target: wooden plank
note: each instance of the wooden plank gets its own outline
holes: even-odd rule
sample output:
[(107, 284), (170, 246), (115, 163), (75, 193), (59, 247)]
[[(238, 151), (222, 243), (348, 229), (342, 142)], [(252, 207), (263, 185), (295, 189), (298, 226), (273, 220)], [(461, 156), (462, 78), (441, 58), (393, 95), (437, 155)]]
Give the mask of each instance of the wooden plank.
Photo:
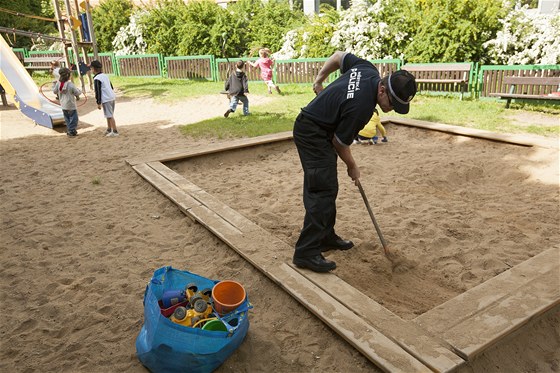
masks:
[(242, 236), (243, 233), (236, 227), (232, 225), (207, 207), (208, 206), (199, 205), (183, 211), (204, 226), (222, 240), (227, 242), (231, 241), (231, 238), (237, 236)]
[(529, 85), (560, 85), (560, 77), (507, 77), (503, 79), (505, 84), (517, 84), (522, 85), (524, 84)]
[[(196, 220), (233, 248), (253, 265), (295, 297), (301, 303), (310, 310), (375, 364), (382, 369), (388, 372), (429, 372), (431, 370), (400, 346), (392, 341), (361, 318), (304, 277), (284, 264), (286, 251), (293, 249), (261, 228), (246, 233), (237, 228), (207, 206), (203, 204), (187, 208), (180, 205), (182, 211)], [(168, 195), (173, 202), (179, 204), (183, 199), (193, 198), (147, 164), (134, 166), (135, 170), (159, 190)], [(282, 246), (284, 255), (279, 259), (275, 254), (278, 250), (278, 246)], [(214, 208), (218, 207), (219, 201), (213, 201)], [(203, 199), (207, 200), (209, 195), (205, 195)], [(219, 210), (225, 209), (223, 205)]]
[(162, 162), (166, 162), (219, 152), (249, 147), (262, 144), (291, 140), (293, 136), (292, 130), (285, 132), (260, 136), (252, 138), (247, 138), (230, 141), (227, 144), (221, 143), (210, 144), (192, 148), (169, 152), (156, 154), (142, 158), (132, 159), (127, 159), (126, 161), (129, 165), (133, 166), (141, 163), (145, 163), (157, 161)]
[[(461, 359), (449, 354), (449, 345), (426, 333), (417, 318), (414, 323), (404, 321), (344, 282), (335, 281), (331, 275), (309, 273), (309, 277), (285, 265), (293, 253), (293, 248), (256, 225), (247, 227), (237, 223), (235, 219), (246, 219), (219, 201), (159, 162), (140, 164), (133, 167), (140, 175), (165, 194), (170, 193), (169, 197), (187, 214), (205, 226), (256, 267), (285, 289), (379, 367), (388, 371), (429, 371), (428, 367), (435, 371), (447, 371), (457, 364), (461, 364)], [(558, 269), (547, 272), (530, 284), (525, 284), (523, 289), (500, 304), (504, 309), (512, 301), (521, 303), (527, 300), (527, 294), (537, 294), (538, 299), (546, 299), (548, 292), (538, 293), (540, 283), (544, 279), (553, 284), (558, 282), (557, 277), (550, 278), (558, 273)], [(466, 357), (488, 347), (477, 341), (471, 341), (460, 349), (460, 343), (454, 340), (453, 348)], [(526, 314), (513, 322), (518, 327), (535, 315)], [(559, 303), (555, 301), (542, 306), (537, 312), (542, 312)], [(360, 296), (359, 303), (344, 293)], [(337, 301), (335, 311), (328, 313), (333, 304)], [(234, 144), (235, 148), (253, 145)], [(404, 322), (409, 324), (409, 328), (402, 328)], [(260, 145), (262, 137), (254, 143)], [(207, 147), (201, 147), (203, 152), (208, 151)], [(481, 325), (474, 321), (474, 328)], [(329, 292), (323, 288), (333, 288)], [(494, 332), (494, 342), (498, 338)], [(309, 278), (318, 276), (314, 281)]]
[(473, 288), (418, 317), (414, 321), (428, 330), (443, 337), (447, 341), (466, 359), (470, 360), (483, 350), (488, 348), (506, 335), (511, 333), (548, 310), (560, 306), (560, 263), (559, 265), (560, 249), (556, 247), (548, 250)]
[(190, 195), (203, 205), (206, 206), (229, 223), (246, 233), (254, 231), (261, 231), (262, 228), (235, 210), (226, 205), (210, 194), (202, 190), (192, 193)]
[(192, 183), (166, 166), (159, 162), (151, 162), (147, 164), (180, 189), (188, 194), (202, 205), (207, 207), (226, 221), (233, 226), (241, 230), (246, 232), (259, 229), (258, 225), (251, 221), (210, 194), (209, 194), (196, 185)]
[(464, 79), (425, 79), (419, 78), (421, 79), (416, 79), (414, 80), (418, 83), (466, 83), (466, 80)]
[(146, 164), (159, 173), (168, 180), (174, 184), (182, 190), (188, 193), (195, 192), (202, 190), (201, 188), (186, 179), (160, 162), (150, 162)]
[(560, 100), (560, 96), (552, 95), (553, 96), (543, 95), (538, 95), (520, 94), (498, 93), (493, 93), (489, 95), (495, 97), (511, 98), (526, 99), (547, 100)]
[(290, 266), (307, 278), (317, 286), (360, 316), (371, 325), (403, 348), (416, 358), (435, 372), (451, 372), (466, 362), (452, 351), (452, 346), (445, 342), (434, 337), (428, 332), (413, 321), (405, 321), (332, 273), (320, 274), (311, 271), (298, 269), (292, 265)]
[(173, 202), (184, 212), (193, 207), (200, 205), (200, 203), (181, 190), (175, 185), (161, 175), (146, 164), (140, 164), (132, 167), (134, 170), (147, 181)]
[[(276, 245), (289, 247), (275, 238), (262, 228), (260, 232), (251, 232), (247, 235), (231, 225), (220, 216), (206, 206), (197, 206), (185, 211), (226, 243), (258, 269), (293, 296), (303, 305), (317, 316), (377, 366), (387, 372), (431, 372), (431, 370), (400, 346), (392, 341), (349, 309), (306, 278), (285, 264), (285, 256), (281, 259), (271, 260), (270, 256), (277, 250)], [(290, 251), (294, 250), (289, 246)]]
[(422, 71), (470, 71), (471, 67), (471, 63), (466, 63), (458, 64), (442, 64), (412, 65), (404, 65), (400, 68), (411, 72)]
[(270, 269), (274, 281), (299, 301), (304, 306), (334, 330), (377, 366), (386, 372), (431, 372), (431, 370), (358, 316), (296, 271), (284, 264)]
[(63, 56), (58, 57), (50, 56), (48, 57), (25, 57), (24, 60), (25, 63), (32, 63), (36, 62), (41, 63), (49, 63), (54, 61), (58, 61), (63, 59)]
[(535, 146), (547, 148), (558, 149), (559, 145), (557, 139), (551, 139), (534, 137), (530, 137), (526, 135), (507, 134), (497, 133), (489, 131), (465, 127), (442, 124), (398, 117), (385, 117), (385, 119), (392, 123), (396, 124), (409, 126), (465, 136), (503, 142), (508, 143), (525, 146)]

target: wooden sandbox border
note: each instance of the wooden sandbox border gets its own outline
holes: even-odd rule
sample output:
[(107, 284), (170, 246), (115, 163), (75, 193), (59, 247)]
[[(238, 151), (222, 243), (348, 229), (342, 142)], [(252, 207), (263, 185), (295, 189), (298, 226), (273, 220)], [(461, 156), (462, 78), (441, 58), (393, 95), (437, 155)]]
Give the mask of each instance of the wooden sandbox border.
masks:
[[(201, 146), (127, 160), (134, 170), (177, 205), (184, 214), (203, 225), (318, 317), (382, 370), (389, 372), (451, 372), (469, 361), (502, 338), (548, 311), (560, 310), (560, 290), (558, 286), (560, 247), (552, 248), (479, 285), (412, 320), (404, 320), (333, 274), (319, 274), (291, 266), (291, 247), (163, 164), (167, 162), (272, 143), (292, 140), (292, 132), (282, 133)], [(392, 123), (431, 129), (431, 123), (391, 118)], [(489, 131), (469, 130), (469, 136), (487, 138)], [(548, 144), (524, 143), (526, 139), (518, 145), (551, 147)], [(438, 125), (436, 130), (443, 131), (446, 125)], [(456, 133), (453, 125), (445, 132)], [(499, 135), (489, 140), (504, 141)], [(506, 142), (512, 143), (511, 136)]]

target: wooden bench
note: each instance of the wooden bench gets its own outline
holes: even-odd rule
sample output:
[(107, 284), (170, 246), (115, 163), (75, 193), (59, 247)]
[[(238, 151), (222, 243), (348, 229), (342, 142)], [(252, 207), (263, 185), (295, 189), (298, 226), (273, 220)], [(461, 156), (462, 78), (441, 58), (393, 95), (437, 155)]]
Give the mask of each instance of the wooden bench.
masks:
[(62, 65), (64, 62), (64, 57), (57, 57), (52, 56), (48, 57), (24, 57), (24, 64), (25, 68), (29, 71), (46, 71), (50, 70), (51, 62), (56, 60), (61, 62)]
[[(537, 100), (552, 100), (556, 101), (560, 100), (560, 94), (554, 94), (553, 91), (560, 92), (560, 77), (526, 77), (510, 76), (504, 78), (503, 83), (510, 86), (509, 93), (490, 93), (489, 96), (497, 97), (507, 100), (506, 104), (506, 108), (509, 108), (512, 99)], [(548, 88), (550, 86), (557, 86), (556, 90)]]
[(464, 94), (468, 88), (469, 81), (472, 64), (470, 63), (447, 63), (437, 64), (434, 63), (430, 64), (410, 64), (404, 65), (400, 68), (408, 71), (414, 75), (417, 83), (434, 84), (440, 84), (457, 86), (458, 85), (461, 87), (460, 92), (460, 99), (462, 100)]

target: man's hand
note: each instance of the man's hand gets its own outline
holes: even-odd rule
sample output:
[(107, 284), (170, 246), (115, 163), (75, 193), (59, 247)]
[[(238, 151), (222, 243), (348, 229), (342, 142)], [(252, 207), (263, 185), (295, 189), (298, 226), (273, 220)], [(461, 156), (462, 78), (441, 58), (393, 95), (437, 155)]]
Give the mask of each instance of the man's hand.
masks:
[(313, 90), (316, 95), (318, 95), (324, 89), (322, 83), (313, 83)]
[(99, 103), (97, 106), (98, 111), (99, 109), (100, 111), (102, 107)]
[(347, 172), (349, 177), (353, 180), (355, 185), (357, 186), (359, 181), (360, 175), (360, 171), (358, 167), (357, 166), (352, 168), (347, 168)]

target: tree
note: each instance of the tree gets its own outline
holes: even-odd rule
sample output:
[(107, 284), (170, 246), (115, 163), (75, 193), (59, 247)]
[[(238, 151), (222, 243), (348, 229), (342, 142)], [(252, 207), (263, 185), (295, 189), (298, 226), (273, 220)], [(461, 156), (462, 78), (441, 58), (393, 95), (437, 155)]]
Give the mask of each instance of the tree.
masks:
[(98, 50), (103, 51), (112, 51), (113, 49), (112, 43), (121, 27), (126, 27), (129, 23), (130, 17), (134, 8), (133, 3), (129, 0), (105, 0), (92, 9), (92, 17)]
[(186, 11), (183, 15), (182, 20), (182, 25), (179, 30), (180, 38), (177, 50), (179, 55), (203, 55), (208, 54), (221, 55), (222, 40), (222, 36), (227, 17), (227, 11), (211, 0), (201, 0), (188, 3)]
[(501, 26), (499, 20), (504, 15), (505, 11), (500, 1), (492, 0), (415, 0), (415, 5), (411, 15), (411, 25), (416, 25), (411, 43), (405, 47), (404, 53), (408, 62), (441, 62), (480, 61), (484, 59), (484, 52), (483, 43), (494, 37)]
[[(54, 12), (49, 1), (19, 0), (14, 0), (10, 1), (2, 1), (1, 7), (6, 9), (10, 12), (0, 11), (0, 24), (4, 27), (50, 35), (57, 35), (57, 23), (29, 17), (21, 15), (15, 15), (11, 12), (17, 12), (21, 14), (50, 18), (54, 18)], [(13, 48), (26, 48), (30, 49), (34, 44), (34, 40), (28, 37), (11, 34), (7, 34), (6, 38)]]
[(293, 28), (301, 26), (306, 21), (302, 11), (297, 10), (291, 11), (288, 2), (284, 0), (270, 0), (265, 3), (258, 0), (254, 2), (254, 13), (248, 25), (248, 30), (252, 40), (249, 46), (251, 50), (255, 50), (259, 48), (266, 47), (274, 51), (279, 50), (282, 45), (284, 34)]
[(181, 29), (184, 23), (184, 16), (188, 11), (187, 5), (181, 0), (160, 0), (152, 7), (147, 9), (145, 15), (141, 17), (140, 22), (143, 28), (143, 37), (148, 47), (147, 51), (150, 53), (159, 53), (168, 56), (173, 56), (178, 55), (178, 46), (182, 38)]
[(336, 49), (330, 42), (340, 19), (339, 13), (330, 5), (322, 4), (320, 7), (320, 15), (314, 15), (310, 16), (305, 25), (289, 32), (284, 35), (284, 42), (281, 48), (275, 55), (280, 59), (307, 58), (319, 58), (331, 55)]

